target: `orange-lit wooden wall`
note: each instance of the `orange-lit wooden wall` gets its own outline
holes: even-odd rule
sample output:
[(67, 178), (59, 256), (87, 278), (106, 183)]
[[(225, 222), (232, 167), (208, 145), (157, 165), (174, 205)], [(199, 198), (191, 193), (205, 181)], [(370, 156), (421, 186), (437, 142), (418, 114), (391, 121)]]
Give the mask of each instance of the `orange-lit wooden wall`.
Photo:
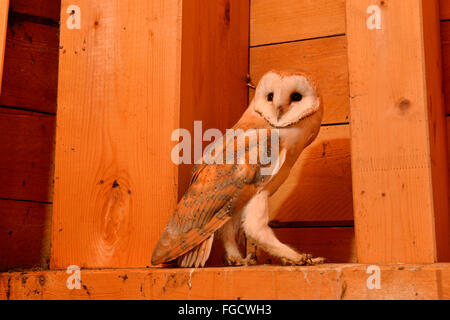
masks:
[[(350, 151), (350, 98), (347, 38), (348, 14), (346, 10), (347, 1), (341, 0), (298, 1), (294, 0), (277, 1), (273, 0), (251, 0), (250, 69), (252, 80), (256, 83), (262, 74), (269, 69), (296, 69), (309, 72), (319, 80), (325, 111), (323, 125), (318, 138), (310, 148), (306, 150), (297, 163), (287, 181), (271, 199), (271, 223), (279, 237), (300, 250), (326, 256), (333, 262), (351, 262), (357, 259), (354, 232), (351, 156)], [(444, 87), (447, 98), (447, 116), (450, 116), (450, 79), (450, 0), (440, 0), (443, 57)], [(390, 11), (388, 2), (380, 2), (382, 10)], [(357, 255), (370, 260), (370, 253)], [(364, 15), (357, 25), (364, 26)], [(377, 1), (368, 1), (364, 5), (377, 4)], [(408, 222), (399, 218), (398, 225)], [(269, 258), (261, 254), (262, 262)], [(406, 256), (392, 259), (410, 259)], [(354, 194), (358, 202), (360, 194)], [(369, 171), (373, 169), (368, 167), (364, 169)], [(381, 206), (375, 210), (383, 210)], [(253, 91), (249, 90), (252, 98)], [(393, 32), (388, 28), (386, 32)], [(384, 193), (380, 191), (382, 198)]]
[(152, 251), (164, 227), (169, 220), (190, 175), (189, 168), (177, 167), (171, 160), (171, 150), (177, 143), (171, 141), (172, 132), (179, 128), (192, 129), (195, 120), (202, 120), (204, 130), (211, 127), (223, 130), (232, 126), (245, 109), (248, 98), (246, 76), (248, 69), (248, 2), (239, 0), (165, 1), (120, 1), (62, 0), (62, 16), (67, 17), (66, 8), (70, 5), (80, 6), (82, 22), (80, 29), (61, 28), (58, 99), (58, 113), (55, 164), (55, 190), (52, 233), (51, 268), (60, 269), (72, 264), (90, 268), (109, 268), (144, 267), (149, 265)]
[(0, 270), (46, 266), (49, 258), (49, 228), (51, 223), (52, 201), (55, 130), (57, 103), (57, 90), (60, 0), (10, 0), (10, 5), (2, 88), (0, 98)]
[[(305, 152), (297, 163), (289, 179), (271, 199), (271, 223), (280, 239), (301, 250), (328, 257), (331, 262), (355, 262), (356, 258), (354, 233), (350, 139), (349, 79), (345, 0), (320, 0), (314, 1), (292, 0), (251, 0), (250, 13), (249, 72), (255, 85), (263, 73), (270, 69), (300, 69), (310, 73), (319, 80), (325, 109), (325, 117), (319, 137)], [(67, 50), (67, 44), (60, 48), (59, 35), (60, 3), (53, 0), (11, 0), (0, 108), (0, 270), (38, 266), (48, 267), (50, 242), (49, 231), (53, 208), (53, 178), (58, 66), (58, 54), (65, 55), (65, 66), (92, 67), (91, 63), (105, 72), (107, 68), (100, 60), (86, 60)], [(185, 55), (179, 60), (184, 71), (180, 91), (187, 99), (177, 106), (183, 115), (172, 113), (173, 126), (189, 127), (193, 120), (204, 120), (207, 127), (219, 127), (223, 129), (235, 121), (245, 106), (223, 105), (227, 112), (209, 114), (208, 104), (218, 93), (216, 84), (229, 70), (225, 68), (212, 75), (197, 72), (200, 68), (210, 69), (224, 66), (219, 63), (220, 59), (233, 59), (234, 40), (239, 32), (244, 32), (238, 45), (247, 40), (244, 29), (226, 29), (229, 24), (227, 1), (219, 1), (217, 7), (209, 8), (217, 14), (209, 26), (215, 25), (214, 33), (219, 41), (211, 45), (213, 51), (226, 46), (222, 56), (198, 55), (191, 44), (202, 39), (204, 48), (208, 45), (208, 35), (196, 36), (206, 29), (190, 28), (189, 20), (185, 20), (184, 35), (193, 41), (182, 43)], [(93, 190), (104, 196), (111, 196), (105, 185), (112, 186), (116, 180), (121, 187), (133, 186), (119, 191), (126, 198), (130, 189), (133, 199), (139, 191), (139, 204), (144, 197), (145, 180), (134, 181), (117, 166), (112, 173), (105, 167), (98, 180), (70, 180), (64, 187), (67, 191), (80, 190), (86, 195), (94, 194)], [(450, 1), (441, 0), (441, 22), (445, 93), (447, 100), (447, 118), (450, 116)], [(87, 160), (76, 152), (87, 145), (66, 135), (65, 140), (75, 144), (61, 147), (61, 163), (67, 160), (77, 168)], [(189, 168), (170, 171), (173, 179), (171, 198), (164, 208), (171, 208), (186, 185)], [(165, 212), (156, 217), (156, 229), (149, 232), (145, 250), (150, 252), (152, 244), (171, 213)], [(67, 228), (53, 226), (59, 246), (79, 231), (66, 221)], [(147, 258), (140, 256), (114, 261), (108, 265), (99, 263), (92, 266), (144, 266)], [(93, 15), (88, 17), (89, 28), (83, 32), (96, 32), (102, 37), (111, 28)], [(246, 99), (244, 76), (236, 86), (224, 88), (228, 95), (239, 90), (237, 100)], [(200, 7), (185, 7), (184, 18), (196, 21)], [(96, 58), (99, 49), (88, 44), (85, 54)], [(138, 180), (144, 169), (138, 165), (129, 170)], [(138, 227), (150, 224), (151, 218), (143, 216), (144, 225), (141, 220), (132, 222)], [(59, 220), (64, 213), (76, 219), (80, 212), (60, 210)], [(155, 161), (155, 153), (151, 149), (144, 160)], [(199, 96), (191, 89), (190, 84), (203, 88)], [(91, 137), (79, 126), (76, 131), (84, 134), (85, 143)], [(64, 266), (72, 257), (59, 261), (55, 266)], [(71, 123), (71, 113), (64, 113), (66, 124)], [(61, 193), (61, 203), (65, 202), (70, 193)], [(74, 1), (85, 6), (91, 1)], [(193, 82), (189, 77), (192, 73), (198, 73)], [(60, 253), (68, 248), (56, 246)], [(165, 118), (157, 121), (163, 128)], [(261, 255), (261, 263), (269, 258)], [(233, 36), (223, 38), (229, 31)], [(143, 209), (152, 208), (148, 202)], [(101, 105), (107, 110), (112, 105)], [(195, 108), (200, 100), (201, 109)], [(86, 258), (77, 256), (78, 262)], [(249, 90), (250, 100), (254, 90)], [(85, 105), (86, 111), (93, 105)], [(86, 112), (83, 117), (93, 116)], [(65, 97), (68, 102), (74, 97)], [(97, 10), (92, 3), (90, 9)], [(66, 85), (70, 84), (67, 74)], [(214, 16), (201, 10), (207, 16)]]
[[(446, 108), (447, 126), (448, 134), (448, 138), (450, 138), (450, 0), (441, 0), (440, 4), (441, 17), (440, 16), (441, 21), (440, 26), (441, 26), (441, 30), (443, 69), (443, 85), (445, 100)], [(448, 143), (449, 149), (450, 154), (450, 143)], [(449, 176), (450, 178), (450, 171)], [(449, 196), (450, 199), (450, 193)]]
[[(287, 69), (305, 71), (318, 80), (325, 110), (322, 128), (317, 139), (302, 155), (291, 172), (290, 177), (271, 199), (271, 224), (280, 239), (302, 251), (326, 257), (332, 262), (356, 262), (353, 221), (349, 118), (349, 103), (348, 72), (346, 37), (345, 0), (300, 1), (296, 0), (252, 0), (250, 23), (250, 75), (255, 84), (265, 72), (271, 69)], [(269, 258), (262, 255), (259, 260), (264, 261)], [(253, 96), (252, 89), (249, 97)]]

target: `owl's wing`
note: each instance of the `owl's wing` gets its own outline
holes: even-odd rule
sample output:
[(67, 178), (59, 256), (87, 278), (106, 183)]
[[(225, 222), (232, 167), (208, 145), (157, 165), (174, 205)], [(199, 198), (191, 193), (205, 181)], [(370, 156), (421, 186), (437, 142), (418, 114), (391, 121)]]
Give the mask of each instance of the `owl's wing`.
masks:
[(196, 247), (209, 238), (230, 219), (236, 205), (245, 198), (250, 198), (256, 191), (255, 181), (259, 176), (259, 165), (242, 164), (238, 165), (219, 164), (209, 165), (203, 164), (195, 171), (189, 188), (177, 206), (172, 217), (155, 248), (152, 258), (152, 264), (155, 265), (171, 261)]

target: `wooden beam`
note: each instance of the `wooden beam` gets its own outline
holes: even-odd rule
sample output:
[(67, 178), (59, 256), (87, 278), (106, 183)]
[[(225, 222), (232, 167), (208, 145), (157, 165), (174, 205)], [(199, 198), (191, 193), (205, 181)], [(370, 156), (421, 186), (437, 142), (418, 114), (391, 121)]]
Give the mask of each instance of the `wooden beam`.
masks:
[(441, 30), (442, 52), (442, 62), (443, 68), (442, 66), (443, 76), (443, 87), (445, 99), (446, 109), (446, 114), (450, 116), (450, 21), (441, 22)]
[(379, 3), (380, 29), (369, 29), (366, 22), (370, 15), (366, 13), (373, 0), (348, 0), (346, 4), (350, 79), (353, 187), (358, 261), (363, 263), (384, 262), (431, 263), (450, 259), (449, 247), (448, 172), (444, 109), (441, 91), (441, 64), (438, 1), (411, 0), (407, 2), (386, 1)]
[[(144, 267), (149, 265), (153, 248), (169, 219), (178, 200), (180, 186), (186, 182), (191, 172), (176, 167), (171, 160), (171, 150), (177, 144), (171, 142), (172, 131), (192, 125), (194, 120), (206, 119), (207, 125), (213, 126), (217, 123), (230, 127), (247, 104), (245, 76), (248, 72), (248, 2), (239, 0), (225, 1), (162, 1), (120, 1), (96, 2), (85, 0), (69, 1), (63, 0), (60, 56), (54, 211), (51, 267), (61, 269), (73, 264), (83, 267)], [(69, 5), (79, 5), (81, 12), (81, 29), (67, 29), (65, 20), (70, 17), (66, 12)], [(199, 27), (207, 20), (209, 28)]]
[[(247, 108), (248, 94), (247, 78), (249, 63), (249, 0), (217, 0), (213, 1), (205, 0), (183, 1), (181, 74), (180, 127), (194, 133), (193, 120), (201, 120), (203, 131), (213, 128), (219, 129), (224, 134), (226, 129), (232, 128)], [(183, 165), (179, 167), (179, 179), (178, 183), (179, 197), (183, 195), (189, 184), (192, 171), (192, 165)]]
[(281, 1), (275, 0), (251, 0), (251, 14), (250, 18), (251, 28), (251, 33), (250, 40), (251, 46), (257, 46), (306, 39), (323, 37), (345, 33), (345, 0), (319, 0), (313, 1), (285, 0)]
[[(59, 76), (55, 186), (51, 267), (56, 268), (65, 268), (72, 263), (83, 267), (144, 266), (149, 264), (152, 248), (176, 203), (177, 193), (175, 187), (177, 169), (169, 157), (171, 149), (170, 137), (173, 130), (178, 127), (179, 83), (179, 25), (177, 18), (181, 9), (176, 1), (134, 1), (132, 6), (127, 1), (95, 2), (86, 0), (72, 1), (63, 0), (62, 8), (61, 46)], [(70, 5), (78, 5), (81, 11), (81, 29), (67, 29), (65, 21), (70, 16), (65, 12)]]
[(1, 93), (3, 70), (4, 57), (6, 40), (7, 31), (7, 27), (9, 4), (9, 0), (1, 0), (0, 3), (0, 93)]
[[(345, 300), (364, 299), (407, 299), (411, 300), (426, 299), (450, 299), (450, 264), (414, 265), (379, 265), (380, 289), (367, 287), (368, 279), (374, 273), (367, 273), (368, 265), (341, 264), (337, 265), (327, 264), (321, 266), (305, 267), (256, 266), (252, 267), (190, 269), (137, 269), (81, 270), (81, 289), (68, 290), (66, 283), (69, 276), (65, 270), (57, 271), (18, 272), (0, 274), (0, 300), (31, 299), (37, 300), (46, 299), (167, 299), (191, 300), (200, 299), (237, 299), (244, 300), (255, 299), (259, 300), (274, 299), (314, 300), (319, 299)], [(369, 279), (369, 283), (375, 283)]]

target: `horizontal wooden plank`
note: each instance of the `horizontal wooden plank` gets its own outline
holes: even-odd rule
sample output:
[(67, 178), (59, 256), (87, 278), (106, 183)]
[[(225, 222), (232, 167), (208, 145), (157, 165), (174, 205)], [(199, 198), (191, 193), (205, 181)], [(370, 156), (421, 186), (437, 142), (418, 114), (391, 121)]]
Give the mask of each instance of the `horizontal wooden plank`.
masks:
[(409, 299), (413, 300), (424, 299), (450, 299), (450, 264), (414, 265), (380, 265), (380, 289), (368, 289), (367, 280), (374, 273), (367, 273), (369, 265), (339, 264), (326, 264), (321, 266), (303, 267), (258, 266), (251, 267), (186, 269), (137, 269), (81, 270), (81, 289), (68, 290), (66, 283), (69, 276), (65, 270), (57, 271), (10, 273), (0, 274), (0, 299), (155, 299), (239, 299), (243, 300), (254, 299), (295, 299), (299, 300), (310, 299)]
[(0, 270), (5, 271), (13, 269), (23, 269), (35, 267), (47, 267), (50, 254), (51, 218), (52, 205), (38, 203), (6, 200), (0, 200)]
[(440, 19), (443, 20), (450, 19), (450, 1), (448, 0), (440, 0)]
[(4, 68), (2, 89), (0, 97), (0, 105), (19, 107), (52, 113), (56, 113), (57, 88), (58, 66), (58, 48), (59, 44), (57, 27), (49, 26), (35, 23), (16, 21), (9, 21), (5, 54)]
[(6, 109), (0, 107), (0, 198), (41, 201), (48, 202), (52, 201), (53, 185), (52, 181), (54, 158), (55, 116), (49, 115), (45, 115), (24, 111)]
[(61, 0), (10, 0), (10, 5), (11, 9), (15, 12), (22, 13), (35, 16), (52, 19), (56, 21), (60, 21), (60, 16)]
[[(308, 253), (316, 257), (325, 257), (329, 263), (351, 263), (356, 262), (356, 251), (354, 235), (354, 228), (350, 227), (330, 228), (322, 228), (279, 228), (273, 229), (276, 235), (280, 241), (294, 248), (299, 252)], [(280, 264), (280, 260), (270, 256), (258, 247), (257, 252), (258, 263)]]
[[(319, 90), (322, 96), (325, 111), (323, 123), (340, 123), (349, 121), (348, 73), (346, 39), (343, 36), (324, 39), (320, 39), (270, 46), (259, 47), (250, 49), (250, 73), (252, 81), (256, 84), (264, 73), (271, 70), (297, 70), (307, 72), (318, 82)], [(250, 90), (250, 98), (253, 97), (254, 90)]]
[(315, 221), (329, 222), (338, 221), (349, 221), (353, 220), (352, 186), (350, 148), (350, 132), (349, 125), (339, 125), (322, 127), (316, 140), (302, 154), (292, 169), (288, 178), (275, 194), (270, 198), (270, 218), (278, 224), (283, 223)]
[(345, 0), (318, 0), (314, 1), (296, 0), (251, 0), (251, 16), (250, 21), (251, 31), (250, 42), (252, 46), (266, 44), (297, 40), (327, 36), (345, 33)]

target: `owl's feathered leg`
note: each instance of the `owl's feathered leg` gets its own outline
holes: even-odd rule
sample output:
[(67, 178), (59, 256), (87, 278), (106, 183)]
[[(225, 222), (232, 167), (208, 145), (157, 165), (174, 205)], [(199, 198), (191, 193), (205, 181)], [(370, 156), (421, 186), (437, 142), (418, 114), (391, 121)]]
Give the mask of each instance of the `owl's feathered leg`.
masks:
[(245, 258), (243, 258), (236, 239), (238, 235), (240, 226), (241, 214), (237, 213), (232, 217), (234, 218), (227, 222), (220, 231), (220, 236), (223, 242), (225, 253), (223, 259), (225, 265), (233, 266), (253, 265), (257, 263), (255, 255), (249, 255)]
[(313, 259), (311, 255), (297, 252), (285, 244), (281, 243), (276, 237), (272, 229), (268, 225), (269, 216), (268, 199), (268, 194), (266, 191), (262, 191), (251, 199), (244, 209), (243, 216), (243, 224), (244, 230), (249, 240), (253, 242), (262, 249), (273, 256), (281, 258), (282, 264), (298, 265), (302, 265), (323, 263), (325, 259), (321, 258), (315, 258)]

